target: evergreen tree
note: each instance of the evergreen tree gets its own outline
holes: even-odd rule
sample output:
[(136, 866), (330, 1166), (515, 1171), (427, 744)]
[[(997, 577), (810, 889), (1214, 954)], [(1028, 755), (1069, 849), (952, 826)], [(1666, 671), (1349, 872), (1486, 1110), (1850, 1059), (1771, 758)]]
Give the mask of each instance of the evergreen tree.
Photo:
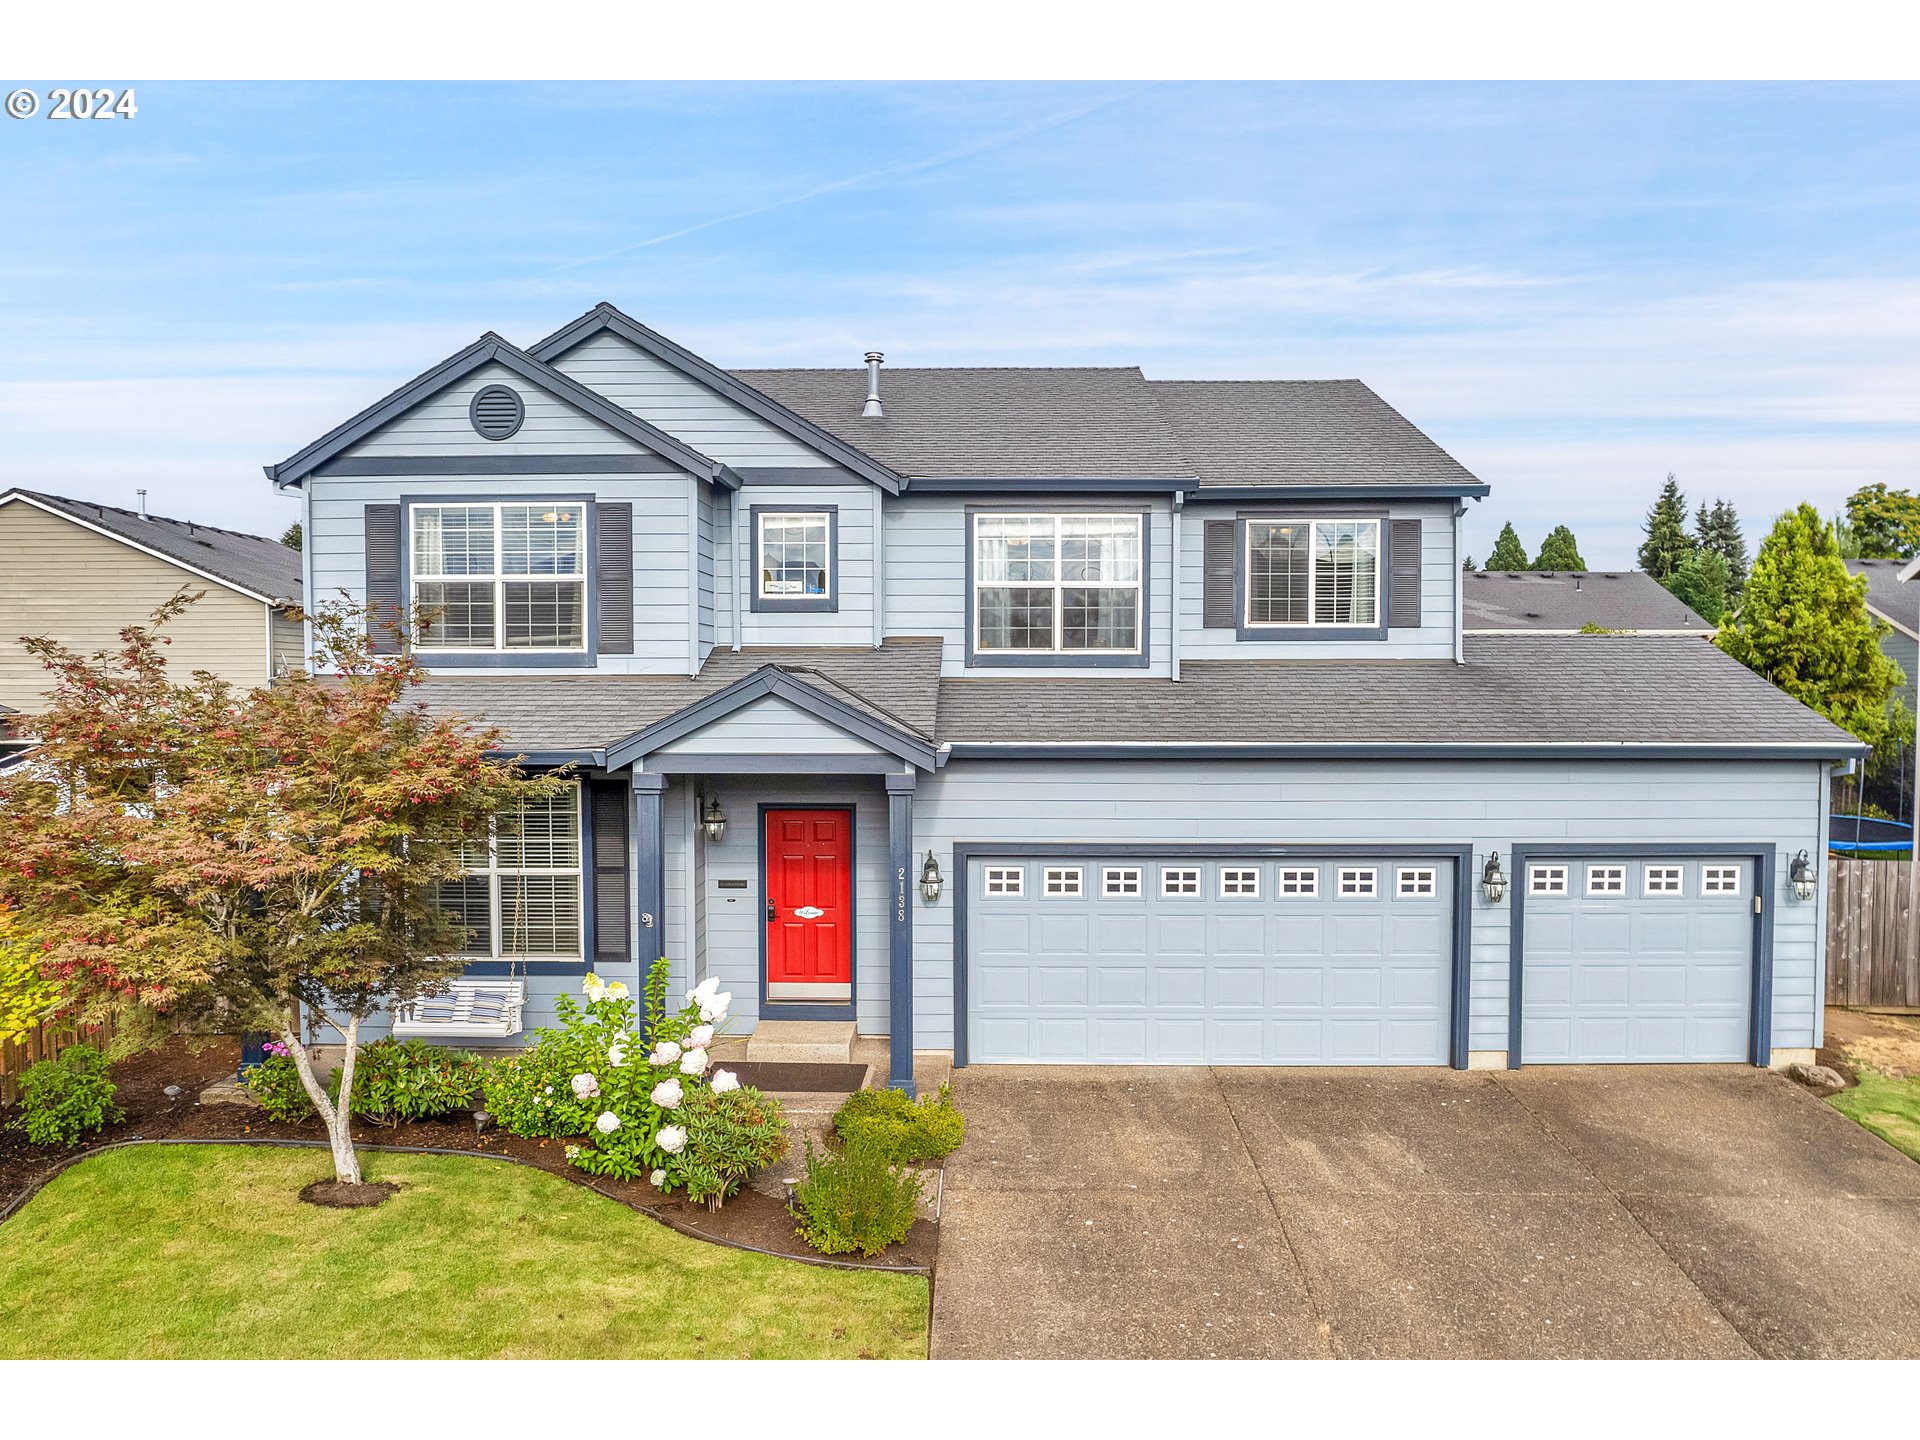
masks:
[(1745, 585), (1749, 564), (1747, 550), (1737, 514), (1731, 503), (1723, 499), (1717, 499), (1710, 509), (1703, 503), (1699, 508), (1696, 518), (1696, 541), (1700, 547), (1714, 551), (1727, 563), (1727, 592), (1729, 601), (1736, 601)]
[(1554, 528), (1543, 543), (1538, 557), (1530, 567), (1537, 571), (1585, 571), (1588, 567), (1579, 553), (1575, 536), (1568, 527), (1562, 525)]
[(1880, 641), (1890, 628), (1865, 609), (1866, 579), (1849, 575), (1831, 527), (1807, 503), (1781, 516), (1761, 546), (1750, 575), (1740, 611), (1722, 620), (1716, 643), (1729, 654), (1870, 745), (1878, 744), (1890, 725), (1888, 699), (1900, 678), (1899, 667), (1881, 652)]
[(1473, 572), (1477, 569), (1476, 563), (1470, 554), (1464, 558), (1462, 567), (1463, 571), (1468, 573)]
[(1684, 497), (1678, 488), (1676, 476), (1669, 472), (1659, 497), (1646, 516), (1644, 527), (1646, 538), (1638, 552), (1640, 568), (1662, 582), (1677, 569), (1694, 547), (1694, 541), (1687, 533), (1687, 511)]
[(1504, 571), (1525, 570), (1530, 568), (1527, 552), (1512, 525), (1509, 521), (1503, 526), (1485, 567), (1490, 571)]
[(289, 526), (280, 539), (282, 545), (297, 551), (303, 548), (303, 531), (301, 522), (296, 521)]
[(1710, 623), (1719, 625), (1729, 609), (1729, 570), (1725, 558), (1716, 551), (1701, 546), (1662, 584), (1678, 599)]

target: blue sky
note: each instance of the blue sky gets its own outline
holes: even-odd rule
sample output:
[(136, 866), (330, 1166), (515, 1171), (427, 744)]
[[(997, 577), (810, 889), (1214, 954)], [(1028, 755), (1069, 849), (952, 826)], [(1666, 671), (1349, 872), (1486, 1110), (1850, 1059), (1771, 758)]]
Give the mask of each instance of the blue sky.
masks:
[(1593, 566), (1630, 565), (1642, 513), (1669, 469), (1693, 498), (1732, 498), (1754, 541), (1774, 512), (1803, 498), (1831, 513), (1857, 484), (1920, 485), (1920, 88), (1888, 85), (278, 85), (142, 84), (132, 122), (0, 122), (0, 481), (129, 504), (142, 484), (155, 511), (273, 532), (295, 516), (259, 471), (488, 328), (525, 344), (604, 298), (725, 365), (851, 365), (876, 346), (895, 364), (1140, 363), (1151, 377), (1362, 377), (1495, 488), (1471, 516), (1468, 549), (1483, 557), (1504, 518), (1534, 547), (1553, 523), (1572, 524)]

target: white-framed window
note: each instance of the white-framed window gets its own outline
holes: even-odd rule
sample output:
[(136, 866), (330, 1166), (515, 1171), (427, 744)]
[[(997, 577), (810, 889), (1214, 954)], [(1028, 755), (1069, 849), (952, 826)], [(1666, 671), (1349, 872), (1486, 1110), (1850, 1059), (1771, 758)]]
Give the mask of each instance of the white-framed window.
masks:
[(1626, 890), (1626, 869), (1624, 865), (1588, 865), (1586, 872), (1586, 894), (1590, 896), (1623, 895)]
[(1164, 898), (1197, 897), (1201, 890), (1201, 871), (1197, 868), (1163, 867), (1160, 872), (1161, 894)]
[(1317, 867), (1303, 868), (1283, 868), (1278, 869), (1277, 880), (1277, 893), (1283, 896), (1314, 897), (1318, 894), (1319, 871)]
[(1375, 867), (1343, 867), (1338, 870), (1337, 895), (1343, 898), (1367, 898), (1377, 895), (1378, 873)]
[(511, 823), (497, 825), (491, 839), (464, 847), (461, 859), (469, 868), (462, 878), (440, 884), (439, 902), (473, 931), (464, 954), (477, 958), (579, 958), (583, 956), (583, 906), (579, 785), (575, 783), (545, 800), (521, 807)]
[(832, 598), (832, 518), (827, 511), (764, 511), (756, 514), (756, 551), (758, 558), (758, 599), (770, 601), (825, 600)]
[(1043, 897), (1068, 898), (1081, 896), (1083, 871), (1080, 867), (1046, 867), (1043, 873)]
[(975, 655), (1066, 654), (1109, 655), (1142, 653), (1144, 517), (1138, 514), (980, 514), (973, 516), (973, 630)]
[(1437, 871), (1435, 867), (1402, 867), (1397, 870), (1396, 883), (1396, 895), (1402, 898), (1431, 897), (1437, 894)]
[(1260, 870), (1253, 868), (1223, 868), (1219, 872), (1219, 893), (1222, 898), (1258, 898)]
[(984, 869), (983, 885), (985, 894), (992, 896), (1022, 896), (1024, 892), (1024, 867), (997, 867), (989, 866)]
[(1648, 865), (1644, 873), (1644, 893), (1648, 896), (1682, 894), (1684, 884), (1684, 867)]
[(1380, 567), (1381, 522), (1374, 519), (1294, 519), (1261, 517), (1245, 521), (1244, 617), (1247, 627), (1377, 627), (1381, 618)]
[(586, 642), (585, 506), (578, 502), (419, 504), (410, 507), (411, 603), (438, 614), (414, 639), (420, 649), (455, 651), (584, 651)]
[(1142, 893), (1142, 870), (1138, 867), (1102, 867), (1102, 895), (1109, 898), (1128, 897), (1139, 897)]
[(1535, 864), (1529, 866), (1528, 893), (1532, 895), (1566, 895), (1568, 891), (1568, 867), (1563, 864)]
[(1718, 866), (1708, 865), (1703, 868), (1702, 881), (1702, 893), (1706, 895), (1739, 895), (1742, 890), (1743, 866)]

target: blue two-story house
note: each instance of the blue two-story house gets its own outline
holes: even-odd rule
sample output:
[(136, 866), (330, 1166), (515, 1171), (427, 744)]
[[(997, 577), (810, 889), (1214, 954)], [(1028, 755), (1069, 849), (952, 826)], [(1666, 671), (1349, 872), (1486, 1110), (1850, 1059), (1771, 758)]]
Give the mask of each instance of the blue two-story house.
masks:
[(632, 982), (661, 953), (686, 980), (718, 975), (743, 1022), (836, 1019), (890, 1040), (893, 1081), (909, 1085), (911, 1051), (951, 1051), (957, 1064), (1513, 1065), (1555, 1062), (1776, 1062), (1808, 1056), (1820, 1039), (1827, 775), (1860, 749), (1850, 737), (1691, 635), (1464, 636), (1459, 518), (1488, 488), (1360, 382), (1156, 382), (1134, 368), (897, 368), (725, 371), (603, 304), (525, 351), (490, 333), (268, 471), (304, 498), (306, 593), (439, 611), (418, 642), (429, 703), (502, 725), (523, 764), (576, 766), (577, 790), (503, 837), (447, 895), (474, 930), (470, 972), (484, 1003), (439, 1027), (510, 1044), (589, 968)]

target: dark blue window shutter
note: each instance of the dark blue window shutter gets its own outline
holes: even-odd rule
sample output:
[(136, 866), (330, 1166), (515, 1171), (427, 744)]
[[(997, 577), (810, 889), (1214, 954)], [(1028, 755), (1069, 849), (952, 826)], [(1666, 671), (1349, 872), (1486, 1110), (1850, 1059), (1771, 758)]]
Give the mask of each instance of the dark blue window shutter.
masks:
[(1421, 568), (1422, 522), (1416, 518), (1389, 521), (1389, 609), (1388, 622), (1391, 627), (1417, 628), (1421, 623)]
[(604, 503), (596, 506), (597, 551), (596, 560), (596, 591), (598, 598), (598, 653), (613, 655), (634, 654), (633, 506), (629, 503)]
[(1210, 629), (1234, 629), (1236, 625), (1236, 539), (1237, 525), (1234, 520), (1209, 520), (1204, 523), (1203, 540), (1203, 627)]
[(368, 609), (367, 624), (374, 652), (386, 654), (397, 653), (399, 649), (398, 637), (390, 627), (400, 619), (402, 606), (401, 585), (402, 551), (401, 506), (397, 504), (367, 504), (364, 509), (365, 586)]
[(622, 963), (631, 957), (630, 930), (628, 839), (628, 788), (624, 783), (596, 779), (587, 782), (591, 831), (591, 854), (595, 926), (594, 961), (599, 964)]

